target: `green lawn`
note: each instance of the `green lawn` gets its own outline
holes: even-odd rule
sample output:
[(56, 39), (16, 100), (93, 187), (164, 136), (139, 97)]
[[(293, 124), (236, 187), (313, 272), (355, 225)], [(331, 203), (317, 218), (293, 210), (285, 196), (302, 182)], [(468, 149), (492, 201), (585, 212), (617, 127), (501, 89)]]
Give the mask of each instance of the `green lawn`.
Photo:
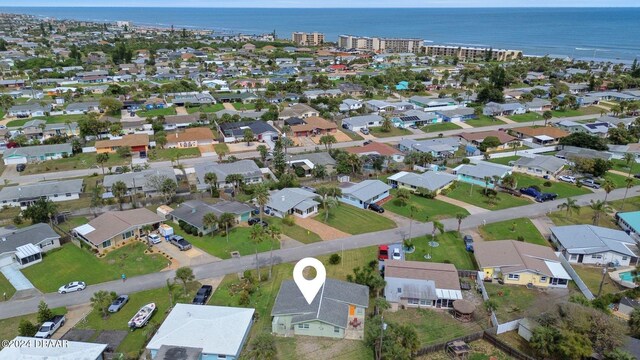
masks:
[(237, 103), (233, 103), (233, 107), (237, 110), (239, 111), (248, 110), (255, 110), (255, 104), (253, 103), (247, 103), (235, 102)]
[(355, 132), (345, 129), (341, 129), (343, 133), (347, 135), (352, 141), (357, 141), (364, 140), (364, 138), (359, 134)]
[(70, 231), (76, 227), (86, 224), (89, 220), (85, 217), (83, 216), (79, 216), (81, 217), (73, 217), (69, 218), (66, 222), (62, 223), (61, 223), (57, 226), (66, 231)]
[(410, 130), (402, 128), (392, 127), (390, 131), (386, 132), (382, 131), (382, 127), (373, 127), (369, 129), (371, 134), (372, 135), (378, 138), (383, 138), (399, 136), (403, 136), (413, 134)]
[[(594, 211), (588, 206), (580, 207), (580, 212), (567, 214), (566, 210), (560, 210), (552, 212), (548, 215), (556, 226), (587, 224), (593, 225), (593, 219)], [(599, 223), (596, 225), (620, 230), (612, 217), (605, 214), (601, 214)], [(629, 209), (630, 205), (626, 208)]]
[[(428, 245), (431, 240), (431, 234), (421, 237), (413, 238), (413, 243), (416, 250), (412, 253), (405, 253), (406, 260), (413, 261), (426, 261), (438, 263), (451, 263), (455, 265), (457, 269), (466, 270), (472, 270), (477, 268), (471, 253), (466, 251), (465, 245), (460, 236), (457, 232), (447, 232), (443, 234), (436, 233), (436, 240), (440, 246), (433, 248)], [(428, 254), (432, 256), (428, 261), (424, 256)]]
[(569, 109), (563, 111), (557, 110), (552, 111), (554, 117), (560, 118), (565, 117), (573, 117), (587, 115), (599, 115), (604, 110), (598, 107), (592, 106), (582, 107), (577, 110)]
[(151, 149), (148, 154), (149, 160), (154, 161), (160, 161), (175, 160), (179, 155), (179, 159), (184, 159), (189, 158), (200, 157), (201, 154), (199, 148), (169, 148), (163, 149), (158, 148), (154, 149)]
[(504, 157), (498, 158), (491, 158), (487, 161), (489, 162), (498, 164), (507, 165), (510, 163), (508, 162), (514, 161), (514, 162), (521, 158), (520, 156), (515, 155), (513, 156)]
[(506, 124), (502, 121), (485, 115), (481, 115), (476, 119), (474, 119), (465, 121), (465, 123), (473, 127), (481, 127), (488, 126), (499, 125)]
[[(96, 153), (80, 153), (66, 158), (51, 160), (35, 164), (28, 164), (23, 174), (33, 174), (46, 172), (65, 171), (79, 169), (87, 169), (95, 166), (95, 171), (100, 174), (102, 171), (99, 165), (95, 162)], [(115, 154), (109, 154), (109, 160), (104, 164), (105, 172), (107, 172), (109, 167), (113, 167), (127, 165), (131, 164), (131, 158), (123, 158)]]
[(11, 298), (14, 294), (16, 290), (6, 278), (3, 274), (0, 273), (0, 301), (3, 301), (11, 299)]
[[(20, 316), (3, 319), (0, 319), (0, 339), (5, 340), (11, 340), (19, 335), (19, 325), (22, 320), (26, 320), (31, 322), (36, 325), (37, 319), (37, 313), (33, 313), (26, 315)], [(63, 307), (58, 308), (50, 308), (54, 315), (62, 315), (67, 313), (67, 309)]]
[(443, 123), (439, 123), (427, 125), (422, 127), (421, 129), (423, 132), (430, 133), (447, 131), (452, 130), (458, 130), (462, 128), (460, 127), (454, 123), (448, 122), (441, 122)]
[[(604, 176), (607, 179), (611, 180), (614, 184), (615, 188), (622, 188), (626, 187), (626, 182), (627, 176), (625, 176), (618, 174), (610, 172), (606, 172), (608, 173)], [(636, 179), (637, 178), (632, 178), (633, 180), (633, 186), (635, 186), (640, 185), (640, 180)]]
[(517, 188), (526, 188), (535, 185), (539, 187), (542, 192), (558, 193), (558, 198), (572, 197), (592, 193), (587, 187), (578, 187), (572, 184), (561, 182), (551, 181), (552, 186), (548, 187), (543, 185), (546, 181), (545, 179), (528, 175), (526, 174), (514, 172), (514, 175), (517, 181)]
[(479, 231), (484, 240), (490, 241), (493, 240), (517, 240), (518, 236), (523, 236), (525, 241), (526, 242), (540, 245), (549, 246), (549, 244), (540, 233), (530, 219), (526, 218), (519, 218), (517, 219), (504, 221), (485, 225), (478, 228)]
[(186, 109), (188, 114), (191, 114), (197, 112), (214, 113), (224, 109), (224, 105), (220, 103), (215, 104), (197, 107), (187, 107)]
[[(620, 171), (627, 173), (629, 173), (629, 168), (624, 160), (618, 159), (611, 159), (610, 161), (613, 165), (612, 169)], [(631, 161), (630, 165), (632, 169), (631, 170), (631, 175), (635, 174), (636, 173), (632, 170), (638, 170), (637, 163)]]
[(540, 296), (537, 290), (529, 289), (525, 286), (509, 285), (500, 285), (496, 283), (486, 283), (484, 284), (490, 299), (497, 304), (496, 315), (501, 322), (504, 322), (517, 319), (525, 316), (530, 307), (535, 303), (536, 297)]
[(322, 241), (322, 239), (315, 233), (301, 227), (295, 224), (291, 226), (287, 225), (283, 223), (282, 219), (275, 217), (269, 217), (264, 219), (271, 225), (276, 226), (281, 230), (283, 234), (293, 239), (306, 244)]
[[(594, 295), (597, 295), (602, 279), (602, 268), (598, 267), (592, 267), (580, 265), (572, 264), (573, 269), (577, 272), (583, 282), (584, 282)], [(602, 292), (602, 294), (613, 293), (619, 292), (623, 289), (608, 276), (604, 276), (604, 282)]]
[[(414, 214), (414, 219), (419, 221), (432, 220), (436, 220), (455, 217), (459, 213), (469, 214), (466, 210), (457, 206), (435, 199), (430, 199), (412, 194), (408, 204), (405, 206), (399, 205), (395, 199), (394, 199), (385, 203), (384, 206), (385, 210), (390, 211), (399, 215), (410, 218), (411, 206), (415, 206), (417, 210)], [(394, 196), (397, 191), (395, 188), (392, 192)]]
[(169, 107), (165, 108), (146, 110), (140, 110), (135, 113), (140, 117), (147, 118), (145, 117), (167, 116), (176, 115), (176, 111), (174, 107)]
[[(228, 239), (219, 232), (214, 235), (209, 234), (199, 237), (187, 234), (175, 225), (174, 229), (175, 233), (182, 236), (196, 247), (212, 255), (223, 259), (227, 259), (231, 257), (230, 252), (237, 251), (243, 256), (255, 253), (256, 245), (250, 237), (251, 227), (236, 227), (230, 230)], [(277, 250), (280, 246), (278, 241), (271, 241), (266, 239), (257, 244), (258, 253), (270, 251), (270, 249)]]
[(530, 122), (540, 120), (544, 120), (542, 116), (538, 113), (534, 112), (528, 112), (528, 113), (509, 116), (507, 118), (516, 122)]
[(82, 114), (74, 114), (70, 115), (66, 115), (46, 116), (29, 118), (23, 119), (19, 119), (8, 122), (6, 126), (9, 127), (19, 127), (23, 126), (27, 122), (33, 120), (44, 120), (48, 124), (61, 123), (65, 123), (67, 120), (72, 122), (76, 122), (81, 119), (86, 118), (86, 115)]
[(483, 195), (484, 187), (477, 185), (473, 185), (461, 182), (457, 182), (454, 189), (447, 194), (448, 197), (462, 201), (473, 205), (492, 210), (496, 210), (525, 205), (530, 204), (531, 202), (522, 197), (518, 197), (501, 192), (498, 193), (498, 202), (494, 205), (490, 205), (487, 201), (487, 197)]
[[(331, 209), (327, 224), (346, 233), (354, 235), (359, 234), (380, 231), (395, 228), (396, 226), (395, 222), (374, 212), (369, 210), (359, 209), (353, 206), (341, 203), (338, 207)], [(314, 218), (319, 221), (324, 222), (325, 217), (324, 210)]]
[[(610, 202), (610, 206), (617, 211), (640, 211), (640, 197), (636, 196), (635, 197), (629, 196), (624, 203), (624, 208), (623, 205), (623, 200), (616, 200)], [(632, 195), (634, 194), (629, 194)]]
[(168, 260), (159, 254), (148, 255), (143, 253), (148, 246), (140, 242), (134, 242), (125, 246), (112, 251), (102, 258), (98, 258), (87, 250), (78, 247), (72, 244), (67, 244), (56, 250), (51, 251), (45, 254), (42, 262), (23, 269), (24, 275), (39, 289), (44, 292), (55, 292), (60, 286), (73, 281), (85, 281), (88, 285), (92, 285), (113, 280), (118, 280), (123, 272), (130, 277), (151, 273), (159, 271), (168, 265)]
[(226, 154), (230, 153), (229, 152), (229, 148), (227, 144), (225, 143), (219, 143), (214, 145), (214, 149), (216, 152), (217, 153), (223, 152)]
[[(86, 323), (80, 323), (76, 327), (82, 329), (90, 329), (97, 330), (94, 338), (98, 336), (100, 331), (105, 330), (127, 330), (127, 335), (123, 341), (116, 350), (119, 352), (125, 353), (127, 358), (137, 358), (139, 349), (142, 349), (153, 334), (163, 321), (170, 307), (169, 292), (167, 286), (162, 288), (133, 293), (129, 294), (129, 301), (119, 312), (112, 314), (107, 318), (103, 319), (101, 314), (93, 311), (86, 317)], [(156, 305), (156, 310), (150, 321), (144, 328), (133, 331), (129, 331), (127, 323), (141, 307), (153, 301)], [(173, 297), (177, 303), (190, 303), (195, 293), (200, 286), (197, 282), (188, 284), (186, 295), (181, 283), (176, 284), (173, 290)]]
[[(453, 318), (449, 313), (437, 310), (408, 308), (394, 312), (384, 312), (384, 318), (385, 322), (400, 324), (409, 324), (415, 328), (421, 346), (425, 346), (446, 341), (467, 335), (482, 330), (481, 324), (475, 322), (463, 323)], [(484, 310), (478, 309), (479, 312)]]

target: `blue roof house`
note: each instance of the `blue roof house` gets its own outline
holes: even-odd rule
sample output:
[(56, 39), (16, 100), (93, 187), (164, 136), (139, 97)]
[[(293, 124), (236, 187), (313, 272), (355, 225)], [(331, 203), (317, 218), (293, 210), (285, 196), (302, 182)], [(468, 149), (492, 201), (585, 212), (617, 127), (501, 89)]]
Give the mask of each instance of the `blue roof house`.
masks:
[(401, 81), (395, 86), (396, 90), (409, 90), (409, 83), (406, 81)]
[(359, 183), (347, 183), (341, 186), (342, 188), (342, 194), (338, 200), (342, 202), (359, 208), (366, 209), (372, 203), (376, 203), (389, 197), (390, 186), (379, 180), (366, 180)]

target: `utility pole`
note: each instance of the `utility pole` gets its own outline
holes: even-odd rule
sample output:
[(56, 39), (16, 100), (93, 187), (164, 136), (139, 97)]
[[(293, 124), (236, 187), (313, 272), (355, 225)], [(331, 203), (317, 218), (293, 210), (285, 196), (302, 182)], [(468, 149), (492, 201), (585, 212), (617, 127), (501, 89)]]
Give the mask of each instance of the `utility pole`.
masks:
[(599, 298), (601, 294), (605, 278), (605, 277), (607, 273), (607, 266), (605, 266), (602, 270), (602, 276), (597, 296)]
[(387, 326), (386, 325), (384, 322), (384, 318), (382, 314), (381, 317), (381, 332), (379, 346), (379, 350), (377, 356), (377, 360), (381, 360), (382, 358), (383, 342), (383, 338), (384, 330), (385, 332)]

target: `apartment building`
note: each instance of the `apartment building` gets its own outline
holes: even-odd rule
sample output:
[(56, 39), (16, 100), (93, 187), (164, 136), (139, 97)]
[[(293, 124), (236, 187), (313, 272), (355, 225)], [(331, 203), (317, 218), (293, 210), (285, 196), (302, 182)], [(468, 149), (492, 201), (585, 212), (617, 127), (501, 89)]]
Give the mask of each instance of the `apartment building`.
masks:
[(303, 46), (318, 46), (322, 45), (325, 41), (325, 34), (316, 32), (311, 33), (301, 32), (292, 32), (292, 41), (298, 45)]
[(518, 50), (493, 49), (489, 48), (469, 47), (450, 46), (442, 45), (430, 45), (424, 47), (423, 50), (427, 55), (436, 56), (443, 56), (456, 57), (463, 61), (468, 60), (480, 60), (485, 59), (488, 51), (491, 51), (492, 55), (491, 56), (494, 61), (506, 61), (522, 57), (522, 51)]
[(361, 50), (377, 52), (398, 53), (418, 53), (422, 51), (423, 47), (423, 40), (415, 38), (389, 38), (367, 37), (363, 37), (348, 35), (340, 35), (338, 41), (338, 45), (340, 48)]

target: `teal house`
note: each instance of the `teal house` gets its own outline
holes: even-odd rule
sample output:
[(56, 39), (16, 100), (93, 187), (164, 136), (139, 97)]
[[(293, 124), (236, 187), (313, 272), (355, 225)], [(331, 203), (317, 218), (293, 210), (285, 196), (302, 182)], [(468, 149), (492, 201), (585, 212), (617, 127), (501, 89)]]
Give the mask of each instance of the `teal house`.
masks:
[(272, 319), (272, 332), (277, 335), (286, 337), (295, 336), (313, 336), (340, 339), (347, 339), (362, 340), (364, 336), (365, 311), (369, 302), (369, 290), (367, 286), (333, 279), (327, 279), (311, 304), (307, 302), (294, 281), (283, 281), (271, 313)]
[(409, 90), (409, 83), (406, 81), (401, 81), (395, 86), (396, 90), (402, 91), (403, 90)]

